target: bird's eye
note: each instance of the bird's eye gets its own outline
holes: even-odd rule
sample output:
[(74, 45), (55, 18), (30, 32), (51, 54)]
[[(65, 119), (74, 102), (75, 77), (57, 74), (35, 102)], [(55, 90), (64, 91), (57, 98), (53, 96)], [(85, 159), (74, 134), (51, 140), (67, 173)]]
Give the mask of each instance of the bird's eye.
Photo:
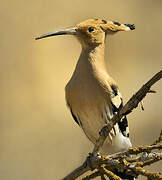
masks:
[(94, 31), (94, 27), (89, 27), (88, 30), (90, 32)]

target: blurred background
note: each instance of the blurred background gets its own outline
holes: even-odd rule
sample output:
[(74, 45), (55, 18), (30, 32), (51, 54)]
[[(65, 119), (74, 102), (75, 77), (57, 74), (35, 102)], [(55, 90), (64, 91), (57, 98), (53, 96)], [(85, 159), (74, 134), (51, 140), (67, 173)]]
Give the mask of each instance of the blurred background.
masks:
[[(34, 1), (30, 0), (26, 1), (22, 0), (12, 1), (7, 0), (1, 2), (0, 13), (1, 17), (0, 26), (0, 52), (1, 56), (0, 65), (0, 171), (0, 180), (29, 180), (60, 179), (83, 162), (88, 153), (92, 150), (92, 145), (87, 139), (81, 130), (73, 120), (66, 106), (64, 95), (64, 88), (72, 74), (82, 47), (75, 38), (71, 36), (62, 36), (50, 38), (38, 41), (33, 40), (36, 36), (59, 29), (71, 27), (80, 22), (89, 18), (98, 18), (114, 20), (123, 23), (134, 23), (136, 26), (136, 30), (132, 32), (121, 32), (113, 36), (107, 37), (106, 54), (108, 70), (117, 82), (124, 98), (125, 102), (150, 78), (161, 69), (162, 61), (162, 42), (161, 38), (162, 30), (162, 0), (132, 1), (127, 0), (123, 1), (105, 0), (95, 1), (77, 0), (73, 1), (37, 0)], [(130, 127), (130, 134), (133, 145), (144, 145), (151, 144), (159, 135), (162, 125), (162, 113), (161, 108), (162, 92), (161, 94), (162, 85), (159, 81), (153, 88), (157, 93), (148, 95), (144, 100), (145, 111), (142, 111), (139, 107), (128, 116)], [(157, 163), (152, 168), (152, 170), (162, 171), (162, 163)]]

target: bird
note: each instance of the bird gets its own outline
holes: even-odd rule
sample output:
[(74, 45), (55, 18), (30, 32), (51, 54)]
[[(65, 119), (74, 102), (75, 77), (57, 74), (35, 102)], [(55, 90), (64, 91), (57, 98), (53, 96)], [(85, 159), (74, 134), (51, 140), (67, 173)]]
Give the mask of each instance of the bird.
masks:
[[(99, 136), (99, 132), (105, 124), (109, 122), (113, 116), (119, 112), (123, 106), (123, 100), (117, 84), (113, 78), (109, 75), (105, 59), (105, 47), (106, 37), (113, 35), (120, 31), (128, 31), (136, 29), (134, 24), (123, 24), (116, 21), (107, 20), (103, 19), (89, 19), (82, 22), (71, 28), (57, 31), (45, 34), (35, 38), (36, 40), (53, 36), (64, 35), (73, 35), (80, 43), (82, 48), (80, 56), (78, 60), (74, 71), (70, 79), (65, 88), (65, 96), (67, 105), (71, 112), (72, 116), (75, 121), (81, 128), (89, 140), (94, 144), (95, 144)], [(112, 129), (104, 143), (103, 147), (101, 148), (101, 152), (108, 154), (110, 154), (124, 151), (128, 149), (132, 146), (129, 136), (129, 131), (127, 117), (125, 116)], [(116, 172), (121, 178), (126, 179), (132, 180), (135, 179), (131, 176), (124, 175), (124, 173)]]

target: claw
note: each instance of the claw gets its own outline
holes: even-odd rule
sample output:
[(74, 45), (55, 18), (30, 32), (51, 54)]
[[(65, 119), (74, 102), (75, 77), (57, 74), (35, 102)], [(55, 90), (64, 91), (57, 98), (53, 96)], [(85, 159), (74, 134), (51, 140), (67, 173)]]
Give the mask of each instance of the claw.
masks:
[(100, 154), (98, 152), (96, 156), (95, 156), (91, 153), (90, 152), (84, 164), (86, 168), (87, 166), (90, 167), (91, 171), (92, 171), (96, 168), (97, 164), (97, 160), (101, 158)]

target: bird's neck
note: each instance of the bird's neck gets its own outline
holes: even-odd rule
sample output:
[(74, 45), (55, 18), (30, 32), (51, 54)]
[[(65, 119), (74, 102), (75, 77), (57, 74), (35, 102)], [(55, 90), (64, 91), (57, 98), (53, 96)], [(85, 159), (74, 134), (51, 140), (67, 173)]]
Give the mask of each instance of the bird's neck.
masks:
[(89, 74), (87, 73), (92, 74), (96, 76), (102, 74), (102, 73), (107, 74), (106, 63), (105, 65), (104, 55), (105, 47), (104, 43), (94, 47), (89, 47), (83, 48), (79, 59), (76, 67), (76, 71), (80, 73)]

